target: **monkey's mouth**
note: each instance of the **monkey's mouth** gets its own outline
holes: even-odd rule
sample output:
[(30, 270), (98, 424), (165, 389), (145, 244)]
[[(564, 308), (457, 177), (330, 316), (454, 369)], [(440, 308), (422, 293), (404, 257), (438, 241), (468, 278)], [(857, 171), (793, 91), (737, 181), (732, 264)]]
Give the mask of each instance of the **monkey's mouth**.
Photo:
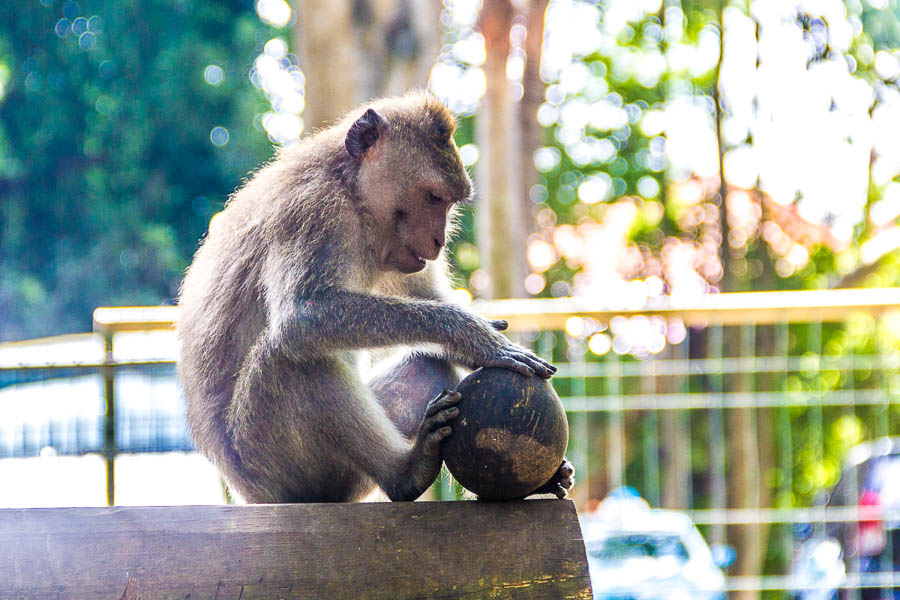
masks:
[(408, 246), (407, 245), (407, 249), (410, 254), (415, 260), (418, 263), (422, 266), (426, 266), (426, 259), (422, 257), (419, 255)]

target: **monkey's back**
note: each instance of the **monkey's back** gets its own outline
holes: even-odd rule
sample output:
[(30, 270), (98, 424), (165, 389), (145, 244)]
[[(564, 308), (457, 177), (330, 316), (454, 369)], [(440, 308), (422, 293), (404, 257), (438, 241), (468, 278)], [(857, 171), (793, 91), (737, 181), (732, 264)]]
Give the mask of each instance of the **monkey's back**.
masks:
[(259, 223), (235, 227), (241, 212), (239, 204), (233, 203), (215, 218), (183, 281), (179, 298), (180, 312), (177, 329), (180, 346), (179, 370), (187, 405), (187, 417), (197, 444), (202, 451), (219, 464), (228, 453), (228, 444), (225, 438), (225, 418), (233, 391), (236, 375), (248, 350), (265, 325), (264, 312), (258, 292), (262, 252)]
[[(316, 220), (339, 208), (329, 204), (322, 190), (310, 185), (310, 181), (321, 181), (324, 169), (321, 160), (311, 160), (302, 147), (288, 152), (256, 173), (248, 183), (233, 195), (223, 211), (215, 217), (183, 280), (179, 297), (180, 313), (177, 330), (180, 347), (179, 370), (187, 405), (187, 418), (199, 450), (220, 464), (232, 455), (226, 429), (226, 422), (237, 378), (248, 352), (270, 323), (266, 305), (267, 287), (289, 284), (286, 276), (266, 279), (267, 262), (272, 263), (273, 247), (290, 243), (292, 236), (327, 238), (336, 237)], [(295, 268), (301, 271), (304, 265), (300, 256)]]

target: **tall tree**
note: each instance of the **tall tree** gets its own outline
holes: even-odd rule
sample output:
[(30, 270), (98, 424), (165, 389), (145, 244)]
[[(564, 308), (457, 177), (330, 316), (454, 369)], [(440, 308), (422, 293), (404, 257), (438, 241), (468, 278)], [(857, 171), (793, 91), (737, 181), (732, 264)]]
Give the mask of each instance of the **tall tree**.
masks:
[(440, 52), (441, 32), (440, 16), (442, 7), (441, 0), (295, 0), (294, 5), (297, 16), (294, 32), (294, 44), (300, 51), (300, 65), (305, 75), (305, 119), (308, 133), (333, 122), (358, 103), (377, 96), (400, 94), (411, 88), (427, 87), (430, 71)]
[(183, 272), (210, 219), (245, 174), (272, 154), (266, 135), (253, 128), (254, 116), (265, 109), (265, 101), (247, 80), (256, 47), (272, 34), (245, 2), (174, 2), (155, 0), (139, 4), (102, 0), (45, 0), (22, 10), (0, 10), (0, 263), (0, 340), (89, 330), (94, 307), (112, 304), (156, 304), (174, 299)]
[[(726, 425), (729, 462), (727, 472), (727, 505), (731, 508), (760, 509), (763, 493), (770, 497), (767, 486), (762, 486), (761, 468), (758, 433), (759, 429), (758, 412), (754, 407), (736, 407), (726, 411)], [(729, 188), (724, 169), (726, 150), (723, 132), (723, 125), (726, 113), (725, 102), (721, 94), (723, 73), (722, 66), (725, 53), (725, 23), (724, 16), (727, 0), (719, 0), (715, 9), (719, 51), (712, 92), (715, 115), (714, 121), (718, 162), (718, 186), (715, 198), (720, 229), (718, 255), (722, 265), (721, 290), (727, 292), (738, 291), (742, 282), (735, 264), (736, 258), (729, 242), (731, 238), (728, 205)], [(766, 528), (761, 524), (743, 524), (731, 527), (728, 540), (741, 550), (736, 559), (734, 570), (736, 575), (749, 576), (760, 573), (764, 557)], [(748, 339), (750, 332), (741, 327), (731, 327), (732, 331), (724, 339), (724, 355), (731, 357), (745, 356), (744, 349), (755, 341)], [(752, 392), (753, 381), (749, 373), (733, 373), (725, 376), (724, 389), (726, 393)], [(757, 591), (743, 590), (736, 593), (737, 597), (747, 600), (758, 597)]]
[(355, 24), (354, 3), (350, 0), (312, 0), (294, 2), (297, 19), (295, 29), (295, 45), (299, 50), (300, 65), (305, 74), (305, 111), (306, 131), (310, 132), (333, 123), (358, 102), (360, 94), (357, 68), (359, 60), (354, 41)]
[(515, 89), (507, 77), (507, 63), (510, 52), (510, 32), (516, 12), (510, 0), (486, 0), (479, 15), (479, 28), (485, 40), (486, 58), (483, 66), (486, 83), (486, 92), (478, 114), (476, 138), (481, 154), (477, 169), (478, 197), (476, 238), (485, 271), (490, 275), (491, 283), (486, 295), (497, 298), (518, 297), (524, 293), (526, 231), (524, 225), (522, 199), (521, 155), (517, 149), (522, 145), (518, 100), (514, 95)]
[(531, 190), (538, 182), (538, 175), (534, 165), (534, 154), (542, 144), (543, 129), (537, 119), (538, 110), (543, 102), (546, 85), (541, 77), (540, 68), (544, 37), (545, 19), (549, 0), (531, 0), (524, 8), (525, 13), (524, 68), (521, 81), (522, 95), (519, 112), (520, 146), (520, 156), (519, 161), (521, 177), (520, 194), (522, 205), (520, 215), (524, 222), (522, 228), (525, 233), (531, 233), (535, 227), (534, 210), (535, 204), (531, 198)]

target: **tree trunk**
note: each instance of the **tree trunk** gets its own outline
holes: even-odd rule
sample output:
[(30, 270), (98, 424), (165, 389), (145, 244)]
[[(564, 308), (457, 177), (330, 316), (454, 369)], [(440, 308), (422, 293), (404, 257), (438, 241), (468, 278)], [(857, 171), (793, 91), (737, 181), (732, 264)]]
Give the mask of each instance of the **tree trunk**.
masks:
[[(412, 42), (411, 53), (407, 53), (396, 47), (389, 59), (390, 66), (383, 89), (380, 93), (391, 95), (397, 95), (414, 88), (422, 88), (427, 87), (431, 70), (440, 54), (442, 43), (442, 37), (440, 29), (440, 17), (443, 6), (442, 0), (402, 0), (398, 4), (402, 7), (396, 11), (389, 22), (389, 28), (393, 31), (398, 27), (405, 27), (405, 31), (401, 37), (405, 37)], [(372, 66), (377, 69), (377, 65)]]
[(537, 112), (543, 101), (545, 85), (540, 75), (540, 66), (544, 32), (545, 17), (548, 0), (532, 0), (527, 9), (527, 35), (525, 41), (525, 66), (522, 80), (523, 92), (519, 114), (519, 123), (521, 134), (520, 156), (521, 176), (521, 204), (522, 230), (527, 234), (534, 231), (534, 216), (532, 212), (534, 204), (531, 200), (530, 190), (537, 184), (537, 174), (533, 160), (534, 153), (542, 144), (542, 128), (537, 119)]
[(501, 298), (522, 296), (524, 292), (524, 278), (525, 234), (522, 229), (521, 204), (521, 170), (519, 153), (513, 150), (520, 147), (521, 133), (518, 126), (518, 106), (506, 74), (506, 66), (510, 48), (510, 30), (515, 13), (510, 0), (486, 0), (479, 16), (480, 30), (485, 39), (486, 59), (483, 67), (486, 79), (486, 93), (478, 115), (476, 136), (481, 153), (477, 174), (478, 199), (477, 204), (476, 236), (484, 270), (490, 275), (491, 284), (486, 295), (490, 297)]
[(298, 16), (295, 32), (294, 47), (299, 50), (301, 67), (306, 77), (305, 88), (306, 108), (304, 114), (308, 133), (331, 124), (360, 102), (383, 95), (399, 95), (410, 89), (426, 87), (431, 69), (440, 52), (442, 38), (440, 20), (442, 5), (441, 0), (308, 0), (293, 3)]
[[(727, 503), (730, 508), (759, 509), (763, 500), (757, 413), (751, 406), (727, 409), (725, 422), (727, 455), (730, 459), (727, 470)], [(724, 55), (724, 21), (723, 16), (726, 0), (719, 0), (717, 12), (720, 50), (713, 93), (720, 182), (718, 196), (721, 239), (719, 253), (723, 271), (721, 291), (737, 291), (740, 287), (734, 266), (735, 259), (729, 245), (730, 229), (728, 220), (727, 199), (728, 184), (724, 172), (724, 158), (725, 150), (722, 131), (724, 116), (724, 107), (720, 92), (722, 59)], [(737, 576), (754, 576), (761, 575), (768, 528), (761, 524), (747, 524), (729, 527), (728, 540), (736, 546), (737, 556), (734, 571)], [(746, 347), (755, 348), (755, 343), (745, 338), (751, 333), (737, 326), (723, 337), (723, 356), (749, 358), (743, 353)], [(724, 389), (725, 393), (749, 393), (753, 391), (753, 383), (751, 374), (738, 373), (724, 375)], [(742, 600), (756, 599), (757, 591), (738, 591), (733, 597)]]
[(332, 124), (359, 101), (357, 73), (353, 66), (357, 64), (357, 54), (355, 46), (351, 0), (309, 0), (304, 2), (295, 1), (293, 5), (297, 15), (294, 44), (299, 53), (300, 66), (305, 76), (305, 105), (304, 118), (307, 133)]
[[(759, 464), (760, 460), (757, 432), (758, 424), (755, 409), (747, 407), (726, 409), (726, 436), (727, 454), (732, 459), (727, 469), (728, 503), (729, 508), (756, 509), (760, 508), (760, 492), (761, 484)], [(761, 573), (764, 546), (761, 525), (747, 524), (729, 527), (728, 539), (736, 547), (737, 555), (734, 574), (741, 576), (755, 576)], [(725, 393), (744, 393), (752, 391), (751, 375), (740, 373), (725, 375)], [(736, 327), (733, 332), (728, 332), (725, 337), (726, 356), (742, 356), (741, 347), (748, 332)], [(735, 592), (735, 597), (748, 600), (757, 597), (758, 593), (754, 591)]]

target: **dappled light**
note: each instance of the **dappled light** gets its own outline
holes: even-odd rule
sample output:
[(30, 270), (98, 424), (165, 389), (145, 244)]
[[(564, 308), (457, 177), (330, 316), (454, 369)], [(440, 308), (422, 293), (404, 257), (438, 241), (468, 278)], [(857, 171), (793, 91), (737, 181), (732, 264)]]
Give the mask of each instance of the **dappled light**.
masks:
[[(845, 273), (880, 261), (900, 245), (896, 225), (900, 203), (894, 196), (900, 161), (895, 132), (900, 119), (900, 94), (894, 84), (900, 63), (897, 48), (873, 46), (863, 29), (863, 20), (879, 18), (857, 3), (753, 1), (749, 10), (727, 5), (720, 23), (697, 24), (698, 16), (677, 5), (612, 0), (594, 5), (560, 0), (549, 5), (540, 73), (547, 85), (535, 117), (553, 133), (553, 142), (534, 151), (533, 165), (542, 176), (529, 192), (538, 226), (526, 244), (531, 273), (523, 276), (525, 289), (531, 295), (573, 294), (611, 307), (621, 305), (627, 282), (656, 276), (671, 303), (690, 302), (711, 291), (746, 285), (769, 267), (779, 278), (817, 287), (824, 285), (815, 258), (821, 247), (835, 254)], [(460, 35), (447, 62), (432, 74), (431, 88), (469, 112), (484, 90), (479, 84), (464, 101), (466, 85), (443, 83), (441, 74), (477, 69), (484, 59), (482, 37), (471, 28), (472, 18), (453, 18)], [(481, 271), (471, 268), (476, 296)], [(518, 66), (510, 64), (509, 81), (517, 81)], [(719, 111), (711, 86), (720, 89)], [(721, 163), (727, 183), (718, 182)], [(720, 60), (720, 28), (725, 30)], [(723, 240), (728, 266), (722, 263)]]

